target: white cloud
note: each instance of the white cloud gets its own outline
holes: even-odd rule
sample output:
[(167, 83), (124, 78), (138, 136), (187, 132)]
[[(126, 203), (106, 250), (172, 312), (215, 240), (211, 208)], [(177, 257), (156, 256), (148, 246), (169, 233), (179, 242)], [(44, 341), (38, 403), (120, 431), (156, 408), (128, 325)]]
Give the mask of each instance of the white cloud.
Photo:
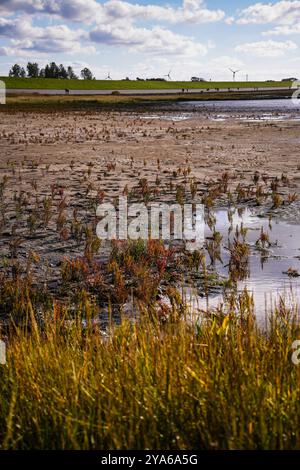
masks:
[(66, 52), (75, 53), (82, 52), (86, 53), (95, 51), (95, 47), (90, 44), (95, 43), (116, 46), (129, 46), (132, 50), (140, 52), (145, 52), (153, 54), (174, 54), (190, 56), (205, 55), (210, 46), (209, 42), (206, 46), (188, 37), (174, 33), (167, 29), (156, 26), (152, 28), (139, 28), (128, 22), (119, 21), (106, 24), (99, 24), (95, 29), (90, 32), (82, 29), (71, 29), (65, 25), (56, 25), (44, 27), (33, 26), (28, 17), (13, 19), (0, 18), (0, 37), (11, 39), (10, 44), (2, 49), (2, 54), (8, 55), (14, 51), (14, 55), (21, 55), (26, 52), (34, 51), (42, 53), (61, 53)]
[(153, 20), (174, 23), (198, 23), (196, 24), (215, 22), (222, 20), (225, 16), (225, 13), (221, 10), (209, 10), (203, 6), (203, 0), (184, 0), (181, 7), (173, 8), (169, 6), (147, 5), (132, 4), (121, 0), (110, 0), (103, 4), (103, 13), (109, 18), (114, 20), (127, 18), (133, 21), (149, 21)]
[(225, 19), (225, 23), (229, 25), (230, 25), (234, 24), (235, 20), (234, 16), (229, 16)]
[(237, 21), (238, 24), (265, 24), (272, 23), (283, 24), (287, 25), (290, 24), (294, 24), (300, 21), (300, 0), (285, 0), (274, 3), (270, 3), (266, 4), (262, 3), (257, 3), (248, 7), (240, 12), (240, 17)]
[(159, 6), (155, 4), (144, 5), (139, 3), (134, 4), (120, 0), (109, 0), (101, 4), (94, 0), (2, 0), (0, 6), (0, 14), (10, 14), (18, 12), (24, 12), (30, 14), (39, 14), (52, 15), (70, 21), (92, 23), (96, 21), (102, 23), (109, 20), (127, 19), (131, 21), (149, 21), (153, 20), (161, 22), (180, 23), (208, 23), (222, 20), (226, 16), (223, 10), (210, 10), (205, 7), (203, 0), (183, 0), (182, 6), (175, 8), (168, 6)]
[(173, 33), (173, 32), (157, 26), (151, 29), (143, 28), (139, 28), (129, 25), (100, 25), (90, 33), (90, 38), (93, 42), (111, 45), (129, 46), (134, 50), (140, 52), (148, 52), (152, 54), (174, 54), (190, 56), (197, 55), (203, 55), (207, 52), (209, 45), (205, 45), (198, 43), (187, 37)]
[(91, 46), (87, 46), (82, 43), (88, 39), (88, 34), (85, 30), (79, 29), (73, 30), (64, 25), (58, 25), (43, 27), (33, 26), (28, 17), (22, 18), (10, 19), (0, 18), (0, 37), (11, 39), (10, 45), (1, 47), (0, 55), (12, 55), (21, 56), (25, 54), (33, 55), (35, 53), (64, 53), (62, 52), (75, 53), (84, 52), (86, 53), (95, 52), (95, 48)]
[(51, 15), (72, 21), (80, 21), (85, 22), (94, 21), (95, 17), (102, 9), (101, 5), (95, 0), (1, 0), (0, 7), (0, 13), (4, 15), (8, 15), (21, 12), (31, 15), (38, 14)]
[(238, 24), (252, 24), (256, 25), (265, 24), (271, 24), (278, 25), (273, 28), (262, 33), (263, 36), (285, 36), (293, 34), (300, 34), (300, 0), (285, 0), (274, 3), (257, 3), (248, 7), (240, 12), (240, 17), (237, 21)]
[(285, 36), (295, 34), (300, 34), (300, 23), (298, 23), (294, 25), (288, 25), (278, 26), (271, 30), (262, 33), (264, 37), (265, 36)]
[(280, 41), (267, 40), (269, 41), (262, 41), (242, 44), (235, 47), (235, 51), (249, 54), (256, 57), (266, 57), (274, 58), (282, 56), (287, 52), (293, 50), (297, 49), (297, 45), (292, 41), (278, 42)]
[[(92, 43), (119, 46), (127, 46), (138, 52), (156, 54), (162, 54), (188, 56), (204, 55), (211, 46), (209, 42), (205, 44), (200, 43), (185, 35), (175, 33), (160, 24), (165, 23), (206, 23), (220, 21), (226, 14), (221, 10), (210, 10), (206, 8), (203, 0), (183, 0), (181, 6), (175, 8), (170, 6), (135, 4), (119, 0), (108, 0), (101, 4), (94, 0), (0, 0), (0, 13), (9, 15), (0, 19), (0, 36), (10, 39), (11, 43), (2, 47), (2, 54), (7, 54), (14, 50), (18, 53), (34, 51), (49, 53), (68, 52), (72, 53), (94, 51)], [(66, 26), (48, 26), (44, 29), (32, 26), (29, 16), (47, 15), (69, 22), (80, 22), (94, 26), (86, 33), (81, 29), (70, 29)], [(12, 19), (10, 14), (23, 12), (22, 16)], [(148, 22), (147, 27), (139, 27), (139, 22)]]
[(31, 36), (32, 32), (31, 22), (25, 18), (21, 19), (19, 18), (11, 20), (13, 19), (0, 18), (0, 38), (5, 37), (13, 39), (14, 38), (25, 38)]

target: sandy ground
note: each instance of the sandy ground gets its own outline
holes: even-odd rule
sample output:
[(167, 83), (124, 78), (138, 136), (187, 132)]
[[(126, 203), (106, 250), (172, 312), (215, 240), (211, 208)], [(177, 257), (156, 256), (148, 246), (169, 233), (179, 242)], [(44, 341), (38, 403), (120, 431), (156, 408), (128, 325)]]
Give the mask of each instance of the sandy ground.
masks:
[[(2, 114), (0, 122), (1, 174), (9, 174), (7, 163), (34, 162), (42, 167), (51, 164), (51, 171), (45, 173), (39, 184), (45, 187), (54, 182), (72, 180), (72, 172), (70, 165), (72, 160), (77, 167), (93, 162), (95, 173), (104, 171), (106, 163), (116, 163), (117, 167), (113, 175), (106, 175), (101, 185), (104, 190), (116, 188), (126, 180), (130, 183), (133, 177), (157, 177), (157, 159), (160, 159), (162, 172), (185, 166), (187, 158), (190, 166), (192, 175), (201, 178), (208, 177), (217, 178), (223, 170), (244, 176), (257, 170), (268, 175), (279, 175), (284, 171), (297, 182), (300, 177), (299, 160), (300, 139), (299, 134), (300, 122), (291, 121), (274, 123), (262, 122), (254, 123), (231, 120), (224, 122), (215, 122), (197, 115), (191, 119), (179, 122), (169, 120), (143, 119), (122, 113), (92, 113), (79, 114)], [(129, 171), (128, 164), (134, 158), (133, 171)]]
[[(83, 249), (82, 243), (75, 240), (74, 227), (78, 221), (82, 229), (95, 220), (95, 209), (98, 200), (112, 201), (114, 197), (127, 193), (132, 194), (134, 199), (140, 180), (146, 178), (155, 199), (159, 201), (174, 200), (174, 188), (181, 184), (188, 188), (193, 178), (197, 183), (197, 194), (203, 197), (211, 184), (217, 182), (226, 171), (230, 176), (229, 185), (233, 192), (239, 183), (245, 185), (252, 181), (255, 171), (266, 177), (266, 181), (275, 176), (287, 175), (289, 181), (281, 189), (282, 194), (300, 193), (300, 152), (299, 121), (271, 122), (244, 122), (229, 118), (225, 123), (210, 120), (209, 115), (194, 114), (190, 119), (176, 122), (169, 118), (169, 114), (161, 119), (147, 119), (128, 112), (84, 112), (71, 113), (0, 113), (0, 177), (1, 233), (0, 244), (2, 269), (5, 269), (5, 257), (13, 256), (14, 244), (25, 266), (30, 252), (36, 253), (43, 261), (44, 271), (37, 270), (40, 281), (44, 275), (53, 284), (58, 275), (60, 263), (63, 256), (77, 256)], [(50, 219), (46, 224), (47, 212), (45, 200), (51, 198)]]

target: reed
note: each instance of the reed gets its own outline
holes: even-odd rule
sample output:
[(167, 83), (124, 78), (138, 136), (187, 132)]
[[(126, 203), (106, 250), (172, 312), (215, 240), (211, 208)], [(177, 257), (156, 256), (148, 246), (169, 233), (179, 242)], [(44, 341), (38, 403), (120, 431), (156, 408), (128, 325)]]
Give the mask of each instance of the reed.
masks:
[(282, 301), (271, 317), (267, 328), (261, 330), (254, 317), (252, 299), (246, 291), (235, 299), (230, 308), (204, 314), (201, 321), (196, 324), (186, 321), (173, 296), (172, 309), (178, 313), (162, 323), (157, 317), (142, 315), (139, 322), (133, 323), (124, 318), (119, 326), (112, 326), (108, 337), (104, 337), (94, 327), (92, 316), (92, 303), (85, 312), (87, 320), (84, 328), (79, 315), (68, 321), (67, 311), (60, 303), (53, 303), (42, 329), (35, 319), (34, 310), (27, 299), (27, 318), (32, 328), (11, 326), (7, 334), (7, 364), (0, 369), (1, 406), (0, 411), (0, 449), (253, 449), (300, 449), (300, 369), (291, 362), (292, 342), (299, 337), (299, 327), (295, 311), (287, 308)]

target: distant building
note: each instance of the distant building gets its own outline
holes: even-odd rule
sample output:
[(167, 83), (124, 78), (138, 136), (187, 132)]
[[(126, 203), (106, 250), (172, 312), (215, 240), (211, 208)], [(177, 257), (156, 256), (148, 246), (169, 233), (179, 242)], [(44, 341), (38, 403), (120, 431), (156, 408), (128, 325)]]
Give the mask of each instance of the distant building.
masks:
[(194, 82), (205, 82), (207, 81), (203, 78), (195, 77), (191, 77), (191, 81)]
[(287, 82), (298, 81), (298, 79), (294, 77), (290, 77), (292, 78), (285, 78), (280, 81), (284, 82)]

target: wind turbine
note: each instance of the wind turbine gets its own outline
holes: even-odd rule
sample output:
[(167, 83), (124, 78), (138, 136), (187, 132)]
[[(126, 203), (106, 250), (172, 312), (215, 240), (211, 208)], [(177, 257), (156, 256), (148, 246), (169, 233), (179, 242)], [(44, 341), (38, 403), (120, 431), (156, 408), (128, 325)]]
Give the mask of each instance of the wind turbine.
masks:
[(164, 75), (164, 77), (168, 77), (169, 80), (171, 80), (171, 74), (172, 70), (170, 70), (168, 74)]
[(111, 75), (110, 77), (110, 72), (108, 72), (108, 74), (106, 78), (104, 79), (107, 80), (112, 80)]
[(230, 68), (228, 69), (232, 72), (233, 76), (233, 80), (235, 83), (235, 78), (237, 73), (241, 71), (239, 70), (234, 70)]

